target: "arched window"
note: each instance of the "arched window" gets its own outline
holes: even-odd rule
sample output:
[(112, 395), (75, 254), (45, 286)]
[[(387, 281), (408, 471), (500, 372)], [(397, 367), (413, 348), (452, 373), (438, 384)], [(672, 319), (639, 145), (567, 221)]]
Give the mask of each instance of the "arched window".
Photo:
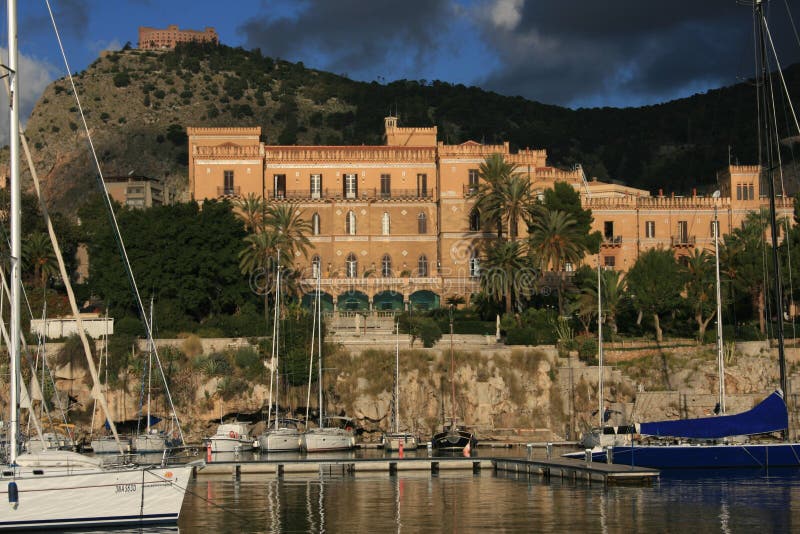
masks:
[(390, 235), (390, 216), (388, 212), (384, 212), (382, 216), (382, 226), (381, 224), (382, 231), (382, 235)]
[(418, 277), (428, 277), (428, 262), (427, 258), (424, 254), (419, 257), (418, 262)]
[(381, 265), (381, 271), (382, 277), (386, 278), (390, 278), (392, 275), (392, 262), (391, 258), (388, 254), (384, 254), (382, 258)]
[(478, 257), (476, 252), (472, 252), (470, 257), (469, 264), (469, 271), (471, 277), (480, 277), (480, 261)]
[(470, 213), (469, 218), (469, 231), (480, 231), (481, 227), (480, 213), (478, 209), (474, 208)]
[(358, 263), (355, 254), (351, 252), (346, 258), (346, 276), (349, 278), (356, 278), (358, 270)]
[(347, 212), (345, 223), (345, 233), (348, 235), (356, 235), (356, 215), (352, 210)]
[(424, 212), (420, 212), (418, 216), (418, 233), (421, 234), (426, 234), (427, 232), (427, 218)]
[(312, 231), (312, 235), (316, 235), (315, 236), (320, 234), (320, 218), (319, 214), (315, 212), (312, 216), (311, 221)]
[(319, 255), (313, 255), (311, 262), (311, 274), (314, 279), (321, 277), (321, 259)]

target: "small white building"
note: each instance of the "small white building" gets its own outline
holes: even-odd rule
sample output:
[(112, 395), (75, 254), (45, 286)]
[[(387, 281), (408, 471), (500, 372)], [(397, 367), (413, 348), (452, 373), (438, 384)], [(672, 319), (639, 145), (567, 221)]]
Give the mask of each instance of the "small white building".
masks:
[[(38, 335), (44, 334), (47, 339), (54, 339), (65, 338), (78, 333), (77, 324), (77, 320), (73, 317), (60, 317), (62, 318), (38, 319), (31, 319), (31, 333)], [(98, 313), (84, 313), (79, 315), (85, 333), (95, 339), (99, 339), (107, 335), (112, 335), (114, 332), (114, 319), (110, 317), (103, 317)]]

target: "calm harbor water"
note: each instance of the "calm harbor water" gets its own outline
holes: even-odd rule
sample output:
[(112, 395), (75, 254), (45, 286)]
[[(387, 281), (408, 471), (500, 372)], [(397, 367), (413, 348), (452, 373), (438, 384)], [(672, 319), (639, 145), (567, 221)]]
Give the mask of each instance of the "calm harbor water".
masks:
[(555, 532), (791, 532), (800, 529), (800, 476), (796, 473), (727, 473), (723, 476), (680, 473), (669, 474), (653, 487), (602, 487), (553, 479), (549, 483), (514, 475), (496, 474), (486, 471), (478, 475), (450, 472), (433, 476), (423, 473), (392, 477), (385, 475), (326, 477), (289, 477), (279, 480), (256, 476), (243, 476), (238, 482), (229, 477), (201, 477), (191, 483), (179, 524), (180, 532), (478, 532), (526, 531)]
[[(231, 476), (201, 476), (190, 483), (179, 524), (180, 532), (251, 532), (280, 533), (309, 532), (524, 532), (787, 532), (800, 531), (800, 470), (760, 472), (664, 472), (659, 482), (650, 487), (613, 487), (554, 479), (548, 482), (532, 477), (483, 470), (479, 475), (468, 472), (413, 473), (401, 472), (397, 477), (378, 473), (329, 476), (287, 475), (280, 481), (272, 475), (242, 475), (238, 481)], [(509, 452), (482, 449), (480, 456), (521, 455), (519, 449)], [(359, 454), (378, 455), (382, 453), (367, 451)]]

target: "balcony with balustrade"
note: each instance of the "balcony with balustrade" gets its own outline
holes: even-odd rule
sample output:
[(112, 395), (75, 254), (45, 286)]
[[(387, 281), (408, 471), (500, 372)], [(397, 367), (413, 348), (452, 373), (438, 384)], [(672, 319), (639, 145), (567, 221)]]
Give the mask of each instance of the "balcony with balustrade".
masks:
[(671, 237), (671, 246), (674, 248), (694, 248), (696, 244), (696, 236), (690, 235), (675, 235)]
[(288, 200), (308, 202), (340, 201), (375, 201), (434, 200), (434, 189), (392, 189), (388, 191), (381, 191), (375, 188), (362, 188), (357, 191), (343, 191), (337, 188), (326, 188), (313, 191), (309, 189), (295, 190), (285, 190), (271, 191), (267, 193), (269, 200)]
[(217, 197), (237, 197), (241, 196), (241, 187), (237, 186), (232, 186), (228, 187), (222, 186), (217, 186)]

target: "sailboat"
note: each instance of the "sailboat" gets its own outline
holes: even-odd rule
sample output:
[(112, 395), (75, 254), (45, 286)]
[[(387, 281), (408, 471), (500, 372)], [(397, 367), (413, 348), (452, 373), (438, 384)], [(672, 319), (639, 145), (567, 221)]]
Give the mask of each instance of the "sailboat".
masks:
[[(279, 404), (277, 400), (279, 396), (279, 379), (280, 326), (281, 282), (280, 249), (277, 255), (278, 262), (276, 272), (275, 306), (274, 310), (270, 383), (270, 393), (267, 423), (267, 430), (257, 437), (260, 450), (264, 452), (282, 452), (299, 451), (301, 447), (301, 434), (297, 426), (297, 422), (290, 419), (280, 419), (279, 414)], [(276, 386), (274, 424), (270, 426), (272, 409), (272, 391), (273, 379)]]
[[(773, 283), (777, 318), (777, 344), (781, 387), (752, 409), (743, 413), (702, 418), (641, 423), (635, 425), (636, 433), (651, 438), (654, 443), (613, 446), (591, 454), (594, 461), (610, 461), (620, 464), (659, 468), (754, 468), (785, 467), (800, 468), (800, 443), (785, 440), (789, 424), (788, 412), (783, 392), (786, 391), (786, 371), (782, 315), (783, 301), (779, 259), (777, 251), (778, 243), (774, 180), (772, 174), (774, 149), (769, 140), (774, 133), (771, 127), (764, 131), (767, 141), (765, 167), (769, 192)], [(766, 116), (773, 118), (772, 99), (761, 93), (769, 86), (767, 51), (768, 26), (761, 0), (756, 0), (753, 5), (756, 25), (758, 29), (759, 57), (762, 78), (759, 90)], [(718, 363), (720, 374), (719, 401), (721, 410), (724, 414), (724, 373), (721, 344), (721, 320), (718, 315)], [(780, 433), (784, 439), (773, 441), (750, 441), (752, 436)], [(782, 77), (778, 62), (778, 75)]]
[[(152, 427), (162, 421), (161, 419), (151, 414), (152, 392), (152, 380), (154, 344), (154, 340), (152, 336), (148, 336), (147, 392), (145, 430), (146, 431), (133, 437), (132, 444), (133, 449), (138, 453), (149, 453), (162, 452), (169, 448), (173, 443), (164, 431)], [(153, 326), (153, 300), (151, 297), (150, 310), (150, 319), (151, 333)]]
[(250, 436), (250, 424), (240, 421), (234, 421), (226, 423), (221, 421), (217, 428), (215, 434), (208, 438), (207, 441), (213, 453), (219, 453), (244, 452), (251, 451), (254, 447), (254, 441)]
[[(115, 454), (119, 452), (119, 448), (116, 440), (113, 435), (104, 435), (102, 436), (96, 436), (92, 437), (90, 444), (92, 451), (96, 454)], [(103, 365), (105, 362), (105, 371), (104, 388), (108, 383), (108, 346), (109, 342), (108, 323), (108, 314), (106, 311), (106, 332), (104, 338), (104, 348), (100, 360), (100, 370), (103, 370)], [(123, 452), (129, 452), (131, 447), (131, 441), (130, 437), (118, 436), (122, 446)], [(97, 406), (97, 402), (95, 401), (92, 414), (92, 423), (91, 428), (94, 429), (94, 420)]]
[[(313, 367), (315, 344), (317, 349), (318, 363), (319, 415), (318, 428), (307, 429), (302, 436), (302, 448), (308, 452), (347, 450), (355, 448), (355, 423), (348, 417), (325, 417), (324, 412), (322, 357), (322, 341), (321, 284), (320, 273), (317, 273), (317, 279), (314, 309), (314, 326), (312, 330), (310, 357), (310, 362)], [(309, 379), (309, 389), (312, 383)]]
[[(21, 206), (19, 156), (20, 142), (18, 69), (17, 0), (8, 0), (8, 17), (9, 55), (7, 71), (9, 85), (10, 127), (11, 259), (11, 291), (9, 363), (10, 406), (8, 436), (9, 440), (8, 454), (0, 469), (0, 497), (8, 504), (0, 518), (0, 529), (54, 529), (177, 522), (192, 466), (171, 467), (103, 466), (100, 460), (69, 451), (43, 451), (36, 453), (19, 453), (19, 438), (21, 303), (21, 225)], [(83, 335), (83, 328), (57, 241), (52, 240), (70, 303), (76, 316), (79, 333)], [(96, 389), (100, 389), (94, 363), (89, 357), (88, 362)], [(53, 236), (51, 220), (45, 215), (48, 231)], [(34, 183), (38, 193), (38, 179), (34, 174)]]
[(383, 448), (388, 451), (411, 450), (418, 448), (418, 439), (416, 435), (410, 432), (400, 432), (399, 417), (399, 320), (395, 322), (396, 337), (395, 358), (394, 399), (392, 423), (393, 427), (392, 431), (382, 435), (381, 443)]
[(440, 451), (464, 451), (468, 454), (471, 449), (477, 445), (477, 440), (473, 434), (464, 428), (460, 428), (457, 424), (455, 413), (456, 408), (455, 387), (455, 377), (454, 372), (455, 364), (453, 346), (453, 309), (451, 305), (450, 310), (450, 374), (451, 396), (451, 409), (452, 413), (449, 425), (446, 423), (443, 424), (443, 430), (432, 437), (432, 447)]
[(631, 425), (607, 425), (611, 415), (611, 410), (605, 406), (604, 391), (604, 363), (603, 340), (602, 274), (599, 254), (598, 253), (597, 266), (598, 342), (598, 408), (596, 412), (599, 422), (598, 426), (592, 428), (581, 437), (581, 446), (588, 449), (603, 448), (616, 445), (631, 444), (636, 429)]

